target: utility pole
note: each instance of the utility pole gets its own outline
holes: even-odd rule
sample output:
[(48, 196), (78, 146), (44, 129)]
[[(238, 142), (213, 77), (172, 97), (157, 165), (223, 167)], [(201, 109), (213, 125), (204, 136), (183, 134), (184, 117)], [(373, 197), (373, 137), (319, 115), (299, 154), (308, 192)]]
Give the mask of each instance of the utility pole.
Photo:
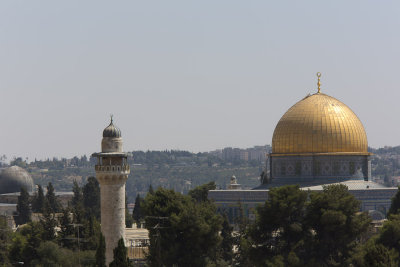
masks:
[(161, 226), (164, 225), (165, 220), (169, 220), (169, 217), (151, 216), (146, 216), (146, 218), (148, 218), (153, 219), (158, 221), (156, 225), (151, 228), (157, 232), (154, 235), (153, 233), (153, 237), (155, 237), (156, 253), (156, 257), (157, 266), (162, 266), (161, 259), (161, 234), (160, 229), (171, 228), (169, 227)]

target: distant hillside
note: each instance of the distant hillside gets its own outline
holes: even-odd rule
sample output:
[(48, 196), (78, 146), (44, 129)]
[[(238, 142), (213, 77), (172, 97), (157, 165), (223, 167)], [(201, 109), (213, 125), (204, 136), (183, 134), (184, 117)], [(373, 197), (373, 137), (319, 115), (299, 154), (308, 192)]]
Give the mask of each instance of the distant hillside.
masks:
[[(193, 153), (186, 151), (171, 150), (161, 151), (132, 151), (128, 160), (131, 167), (131, 173), (128, 179), (126, 187), (129, 202), (133, 202), (137, 193), (145, 194), (150, 184), (155, 188), (161, 186), (185, 193), (192, 188), (210, 181), (216, 181), (218, 188), (226, 188), (231, 176), (235, 175), (244, 188), (252, 188), (259, 184), (259, 176), (265, 166), (265, 160), (258, 156), (271, 151), (268, 145), (245, 149), (227, 148), (206, 153)], [(36, 183), (44, 185), (51, 181), (58, 191), (71, 191), (74, 179), (83, 185), (88, 177), (95, 175), (94, 170), (96, 159), (83, 156), (69, 159), (64, 158), (60, 159), (56, 158), (28, 163), (21, 158), (14, 159), (10, 165), (18, 165), (28, 170)], [(369, 151), (374, 154), (371, 158), (373, 178), (379, 182), (391, 185), (396, 185), (400, 172), (400, 146), (388, 147), (376, 149), (369, 147)]]
[[(224, 160), (213, 153), (192, 153), (187, 151), (167, 150), (165, 151), (135, 151), (131, 152), (128, 161), (131, 166), (131, 173), (128, 179), (126, 187), (129, 202), (133, 202), (137, 193), (145, 194), (151, 184), (155, 188), (160, 186), (173, 189), (177, 191), (185, 193), (192, 188), (210, 181), (216, 181), (219, 188), (226, 188), (231, 176), (235, 175), (244, 188), (250, 188), (259, 184), (259, 176), (265, 165), (265, 161), (249, 160), (241, 160), (240, 157), (233, 157), (228, 160)], [(20, 166), (28, 170), (32, 176), (36, 184), (44, 185), (51, 181), (57, 191), (71, 191), (73, 181), (76, 180), (79, 184), (84, 184), (87, 178), (95, 175), (94, 166), (97, 160), (83, 156), (69, 159), (64, 158), (60, 159), (55, 158), (41, 161), (36, 161), (29, 163), (20, 158), (15, 159), (9, 164)]]

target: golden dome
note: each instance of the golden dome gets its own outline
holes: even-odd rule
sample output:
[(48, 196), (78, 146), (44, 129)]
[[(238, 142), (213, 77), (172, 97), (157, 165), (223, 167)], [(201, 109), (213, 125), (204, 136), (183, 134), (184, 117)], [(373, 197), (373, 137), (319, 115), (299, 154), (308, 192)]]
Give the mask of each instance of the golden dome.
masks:
[(361, 122), (352, 110), (347, 106), (338, 100), (322, 93), (317, 93), (306, 97), (294, 105), (282, 116), (275, 129), (272, 141), (272, 154), (294, 154), (317, 153), (326, 153), (330, 154), (345, 153), (368, 154), (367, 147), (368, 146), (366, 133)]

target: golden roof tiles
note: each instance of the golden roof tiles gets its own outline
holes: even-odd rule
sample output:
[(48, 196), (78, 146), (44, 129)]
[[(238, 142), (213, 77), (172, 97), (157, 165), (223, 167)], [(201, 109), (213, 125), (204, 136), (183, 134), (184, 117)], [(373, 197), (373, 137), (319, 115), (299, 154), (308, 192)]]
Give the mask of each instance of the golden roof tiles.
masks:
[(306, 97), (294, 105), (282, 116), (275, 129), (272, 141), (272, 153), (285, 154), (320, 153), (367, 153), (367, 137), (362, 123), (351, 109), (343, 103), (332, 97), (322, 93), (317, 93)]

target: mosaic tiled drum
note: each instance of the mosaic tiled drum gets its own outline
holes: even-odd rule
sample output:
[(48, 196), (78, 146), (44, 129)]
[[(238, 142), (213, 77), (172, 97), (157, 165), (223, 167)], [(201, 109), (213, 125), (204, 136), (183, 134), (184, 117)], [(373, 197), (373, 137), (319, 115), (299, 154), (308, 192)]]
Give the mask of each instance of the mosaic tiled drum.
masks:
[(356, 179), (368, 180), (371, 176), (367, 137), (362, 123), (350, 108), (338, 100), (325, 94), (319, 92), (307, 96), (293, 106), (282, 116), (275, 129), (272, 141), (272, 152), (269, 156), (271, 185), (298, 184), (302, 185), (324, 184)]

